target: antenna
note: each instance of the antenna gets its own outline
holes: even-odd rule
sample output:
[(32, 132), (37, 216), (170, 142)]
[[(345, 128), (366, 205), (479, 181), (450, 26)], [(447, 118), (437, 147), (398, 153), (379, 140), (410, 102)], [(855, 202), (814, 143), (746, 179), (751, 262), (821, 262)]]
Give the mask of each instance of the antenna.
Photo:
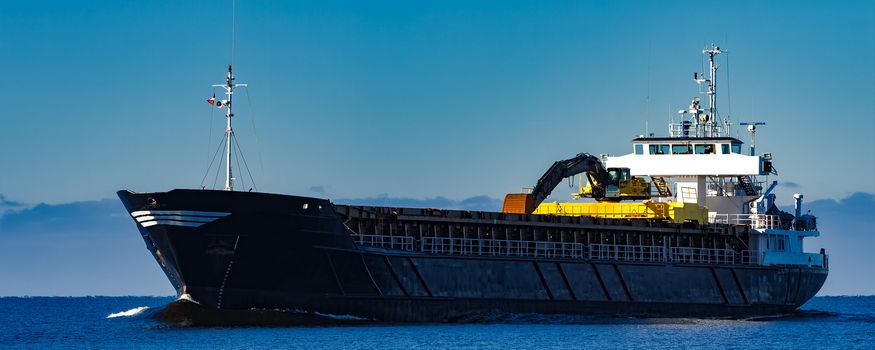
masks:
[(645, 100), (645, 135), (649, 135), (649, 125), (651, 97), (651, 92), (650, 88), (651, 84), (651, 67), (652, 45), (652, 41), (649, 41), (648, 44), (647, 72), (647, 94)]
[(750, 156), (755, 156), (756, 139), (755, 134), (756, 136), (756, 125), (766, 125), (766, 122), (740, 122), (739, 125), (745, 125), (751, 136)]
[(707, 78), (702, 74), (695, 72), (693, 76), (694, 81), (700, 85), (706, 82), (708, 89), (707, 94), (709, 98), (708, 114), (702, 115), (696, 122), (703, 125), (703, 129), (705, 136), (711, 137), (715, 136), (719, 136), (719, 132), (718, 115), (716, 103), (717, 91), (716, 87), (717, 79), (717, 70), (719, 67), (716, 63), (716, 56), (721, 53), (725, 53), (717, 46), (711, 43), (710, 47), (703, 48), (702, 53), (708, 56), (709, 65)]
[(230, 62), (232, 66), (234, 62), (234, 55), (236, 47), (236, 1), (232, 0), (231, 33)]
[[(208, 166), (204, 178), (201, 183), (201, 187), (204, 188), (203, 183), (210, 171), (215, 160), (216, 160), (220, 150), (223, 150), (223, 159), (218, 162), (213, 188), (215, 188), (215, 182), (218, 180), (220, 164), (225, 161), (225, 176), (224, 191), (234, 191), (234, 182), (238, 179), (234, 177), (232, 166), (232, 152), (235, 156), (237, 161), (237, 166), (241, 168), (240, 159), (244, 160), (242, 166), (244, 167), (256, 190), (254, 178), (253, 178), (248, 165), (237, 140), (232, 125), (232, 120), (235, 116), (233, 109), (233, 98), (236, 88), (243, 87), (248, 87), (248, 84), (239, 84), (235, 83), (235, 77), (233, 71), (233, 63), (235, 47), (236, 9), (236, 2), (232, 1), (231, 36), (231, 64), (228, 65), (227, 73), (224, 83), (211, 85), (214, 88), (221, 88), (225, 90), (226, 99), (217, 100), (215, 92), (207, 101), (210, 105), (219, 109), (226, 108), (226, 128), (224, 137)], [(254, 119), (253, 121), (253, 131), (254, 129)]]
[(235, 78), (233, 74), (233, 60), (235, 47), (236, 7), (236, 2), (232, 0), (231, 37), (231, 60), (232, 64), (228, 64), (228, 72), (225, 80), (225, 84), (216, 84), (211, 86), (224, 88), (227, 99), (218, 101), (212, 99), (207, 101), (212, 105), (214, 100), (216, 108), (223, 108), (227, 107), (226, 118), (225, 145), (225, 151), (226, 175), (224, 191), (233, 191), (233, 183), (235, 179), (232, 172), (231, 157), (233, 144), (232, 139), (234, 136), (232, 125), (232, 119), (234, 116), (232, 104), (234, 89), (237, 87), (245, 87), (249, 85), (245, 84), (234, 84)]

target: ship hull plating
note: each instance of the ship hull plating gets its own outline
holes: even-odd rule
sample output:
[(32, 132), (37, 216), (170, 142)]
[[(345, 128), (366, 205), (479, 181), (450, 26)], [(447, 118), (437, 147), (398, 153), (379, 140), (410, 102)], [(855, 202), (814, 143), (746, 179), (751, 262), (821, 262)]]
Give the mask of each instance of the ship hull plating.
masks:
[(819, 267), (657, 263), (526, 257), (445, 255), (357, 246), (349, 234), (354, 233), (337, 214), (332, 203), (322, 199), (271, 194), (190, 190), (175, 190), (171, 192), (138, 194), (120, 190), (119, 197), (135, 218), (146, 245), (180, 295), (188, 294), (204, 308), (221, 310), (277, 309), (320, 314), (347, 315), (385, 322), (437, 322), (476, 319), (485, 315), (511, 313), (709, 317), (767, 315), (793, 311), (816, 294), (826, 279), (827, 269)]

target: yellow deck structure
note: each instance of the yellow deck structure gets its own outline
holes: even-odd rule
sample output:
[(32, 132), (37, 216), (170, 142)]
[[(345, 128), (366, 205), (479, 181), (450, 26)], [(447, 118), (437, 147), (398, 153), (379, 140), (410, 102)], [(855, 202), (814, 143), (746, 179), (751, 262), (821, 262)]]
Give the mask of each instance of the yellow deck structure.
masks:
[(700, 207), (695, 203), (643, 201), (645, 202), (597, 202), (593, 203), (559, 202), (541, 203), (532, 214), (566, 216), (587, 216), (603, 218), (616, 218), (629, 219), (640, 218), (664, 220), (676, 223), (689, 222), (708, 223), (708, 208)]

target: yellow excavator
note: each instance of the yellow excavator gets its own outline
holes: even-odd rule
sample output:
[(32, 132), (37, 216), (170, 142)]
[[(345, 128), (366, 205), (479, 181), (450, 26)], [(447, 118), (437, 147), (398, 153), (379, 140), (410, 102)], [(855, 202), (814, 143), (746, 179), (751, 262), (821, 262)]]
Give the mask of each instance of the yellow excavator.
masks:
[(600, 202), (618, 202), (622, 200), (639, 200), (650, 199), (650, 184), (640, 177), (630, 176), (630, 168), (609, 168), (605, 169), (598, 157), (582, 152), (573, 158), (555, 162), (541, 177), (530, 193), (507, 194), (504, 201), (502, 212), (507, 213), (529, 214), (534, 212), (537, 207), (548, 197), (554, 188), (566, 178), (584, 173), (587, 178), (587, 185), (581, 188), (580, 192), (572, 195), (576, 198), (593, 198)]
[[(506, 195), (502, 209), (502, 213), (515, 214), (528, 214), (570, 216), (587, 216), (604, 218), (639, 219), (654, 219), (672, 222), (691, 222), (708, 223), (708, 208), (700, 207), (694, 203), (672, 202), (657, 202), (651, 200), (651, 185), (644, 178), (631, 176), (629, 168), (605, 168), (597, 156), (582, 153), (573, 158), (555, 162), (539, 180), (530, 193), (519, 193)], [(594, 198), (598, 203), (561, 202), (543, 203), (555, 187), (565, 179), (582, 173), (586, 175), (587, 185), (580, 187), (580, 191), (572, 195), (575, 199), (586, 198)], [(660, 197), (671, 197), (670, 191), (662, 178), (654, 178)], [(644, 200), (637, 202), (620, 202), (625, 200)]]

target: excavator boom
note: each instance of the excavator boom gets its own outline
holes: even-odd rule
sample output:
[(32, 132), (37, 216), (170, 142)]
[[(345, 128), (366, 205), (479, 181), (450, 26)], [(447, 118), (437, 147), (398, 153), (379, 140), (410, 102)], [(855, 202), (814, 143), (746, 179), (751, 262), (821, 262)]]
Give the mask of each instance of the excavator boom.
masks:
[(509, 194), (505, 197), (502, 211), (506, 213), (532, 213), (551, 193), (554, 188), (566, 178), (585, 172), (589, 182), (597, 186), (593, 186), (593, 198), (603, 198), (605, 194), (603, 186), (608, 182), (608, 174), (598, 157), (586, 153), (582, 153), (570, 159), (554, 162), (550, 168), (541, 176), (531, 193)]

